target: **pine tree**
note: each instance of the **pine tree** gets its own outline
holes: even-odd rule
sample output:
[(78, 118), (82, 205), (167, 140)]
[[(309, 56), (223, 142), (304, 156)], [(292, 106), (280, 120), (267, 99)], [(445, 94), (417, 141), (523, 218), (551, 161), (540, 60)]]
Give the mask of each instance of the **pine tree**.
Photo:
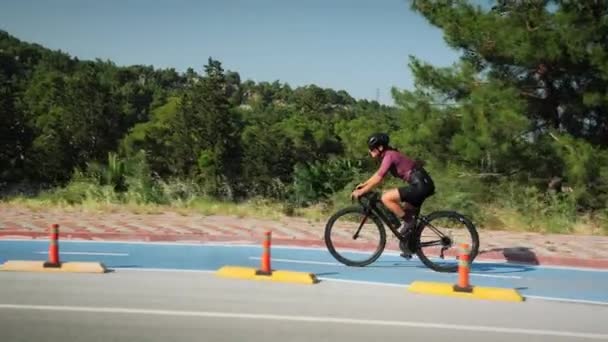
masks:
[(215, 193), (220, 192), (220, 185), (228, 186), (227, 192), (233, 191), (234, 183), (238, 178), (241, 149), (239, 143), (240, 131), (238, 118), (230, 106), (229, 89), (224, 72), (220, 62), (209, 58), (208, 63), (205, 67), (205, 76), (194, 85), (191, 90), (184, 94), (179, 114), (174, 124), (174, 146), (177, 150), (176, 162), (182, 163), (182, 172), (188, 174), (199, 174)]
[[(428, 145), (436, 155), (462, 160), (475, 170), (506, 175), (518, 174), (549, 179), (555, 176), (564, 177), (581, 195), (597, 197), (606, 191), (608, 180), (601, 178), (608, 170), (594, 168), (588, 172), (578, 170), (582, 165), (576, 161), (584, 160), (588, 165), (594, 160), (603, 160), (608, 146), (608, 44), (608, 3), (600, 0), (578, 1), (498, 1), (486, 7), (461, 0), (415, 0), (410, 7), (443, 31), (446, 44), (462, 53), (459, 61), (451, 67), (437, 68), (411, 57), (410, 65), (415, 77), (416, 91), (393, 91), (395, 100), (403, 109), (404, 121), (421, 126), (409, 131), (408, 144)], [(570, 142), (565, 152), (564, 141)], [(581, 155), (596, 154), (597, 158)]]

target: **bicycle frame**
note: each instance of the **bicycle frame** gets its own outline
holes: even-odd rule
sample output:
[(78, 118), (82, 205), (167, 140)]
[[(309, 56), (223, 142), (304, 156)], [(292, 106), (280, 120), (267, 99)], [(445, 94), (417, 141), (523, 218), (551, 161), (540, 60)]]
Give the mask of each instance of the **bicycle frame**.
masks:
[[(380, 219), (400, 241), (407, 241), (410, 237), (402, 237), (398, 231), (399, 225), (392, 224), (393, 218), (398, 219), (378, 198), (378, 193), (372, 192), (361, 197), (367, 197), (368, 203), (364, 204), (359, 197), (359, 202), (363, 207), (366, 213), (365, 217), (362, 221), (353, 238), (357, 238), (362, 227), (370, 213), (370, 212), (380, 218)], [(417, 228), (419, 221), (417, 216), (415, 228)], [(387, 216), (385, 213), (385, 210), (388, 214), (393, 216), (392, 218)]]
[[(397, 217), (382, 203), (382, 201), (378, 199), (379, 195), (377, 192), (371, 192), (361, 197), (367, 197), (367, 204), (364, 204), (359, 197), (360, 204), (361, 204), (366, 212), (366, 216), (362, 221), (353, 237), (357, 238), (361, 229), (367, 218), (371, 212), (380, 218), (380, 219), (400, 241), (408, 243), (411, 236), (411, 233), (404, 237), (399, 233), (398, 229), (401, 225), (396, 225), (392, 223), (392, 219)], [(448, 237), (435, 227), (429, 224), (429, 228), (439, 236), (440, 240), (420, 243), (420, 247), (426, 247), (438, 245), (442, 245), (442, 240)], [(415, 224), (413, 230), (414, 231), (420, 228), (422, 222), (429, 223), (426, 216), (420, 215), (418, 210), (415, 216)], [(386, 213), (394, 217), (387, 217)]]

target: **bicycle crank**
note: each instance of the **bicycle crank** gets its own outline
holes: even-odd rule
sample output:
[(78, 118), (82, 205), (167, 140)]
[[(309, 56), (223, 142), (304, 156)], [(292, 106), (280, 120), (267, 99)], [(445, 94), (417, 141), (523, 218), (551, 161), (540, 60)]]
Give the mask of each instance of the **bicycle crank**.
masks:
[(451, 238), (452, 237), (445, 236), (441, 238), (441, 243), (442, 247), (440, 253), (440, 257), (443, 261), (445, 258), (444, 252), (452, 246), (453, 242)]

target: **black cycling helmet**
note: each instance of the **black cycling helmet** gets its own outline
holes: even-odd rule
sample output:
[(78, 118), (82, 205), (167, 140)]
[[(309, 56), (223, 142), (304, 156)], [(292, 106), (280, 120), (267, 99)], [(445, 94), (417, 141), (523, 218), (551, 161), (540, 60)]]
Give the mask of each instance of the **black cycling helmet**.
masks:
[(375, 133), (371, 135), (370, 135), (367, 141), (368, 147), (371, 150), (376, 148), (380, 146), (387, 147), (389, 143), (389, 137), (387, 134), (383, 133)]

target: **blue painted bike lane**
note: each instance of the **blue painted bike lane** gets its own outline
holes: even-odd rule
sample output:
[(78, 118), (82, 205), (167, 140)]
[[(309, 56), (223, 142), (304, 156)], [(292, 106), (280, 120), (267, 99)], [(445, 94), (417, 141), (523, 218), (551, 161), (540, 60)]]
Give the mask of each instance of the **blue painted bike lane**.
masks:
[[(257, 246), (145, 243), (91, 242), (60, 241), (60, 256), (62, 261), (94, 261), (103, 262), (109, 269), (151, 269), (202, 270), (214, 271), (225, 265), (256, 267), (260, 265), (261, 248)], [(523, 296), (580, 301), (590, 301), (608, 305), (608, 271), (571, 268), (561, 268), (494, 263), (474, 262), (471, 268), (470, 281), (472, 285), (511, 288), (516, 288)], [(370, 282), (405, 286), (416, 280), (456, 283), (456, 273), (440, 273), (430, 270), (417, 259), (405, 260), (394, 254), (386, 253), (373, 264), (365, 267), (347, 267), (339, 263), (324, 249), (313, 249), (273, 246), (271, 252), (273, 269), (290, 270), (314, 273), (321, 279)], [(10, 260), (47, 260), (48, 241), (18, 241), (0, 240), (0, 263)]]

